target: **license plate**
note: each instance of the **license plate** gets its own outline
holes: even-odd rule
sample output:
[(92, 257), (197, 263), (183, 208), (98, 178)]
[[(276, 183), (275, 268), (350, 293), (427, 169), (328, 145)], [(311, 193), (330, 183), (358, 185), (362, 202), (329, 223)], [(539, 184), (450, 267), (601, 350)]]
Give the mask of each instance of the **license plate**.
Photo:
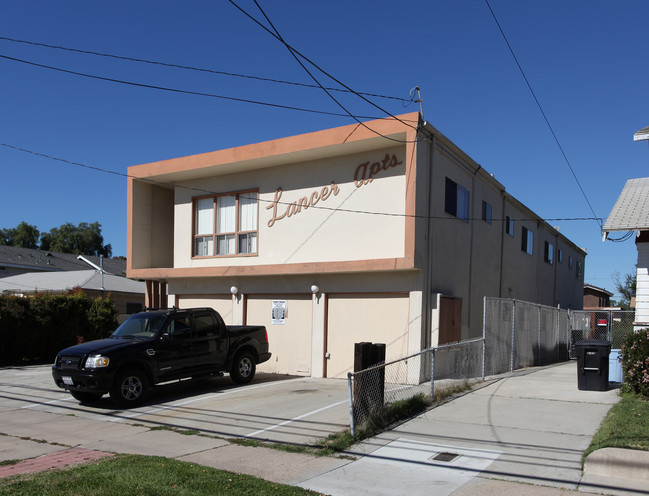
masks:
[(74, 385), (74, 383), (71, 377), (69, 376), (63, 376), (62, 379), (64, 384), (67, 385)]

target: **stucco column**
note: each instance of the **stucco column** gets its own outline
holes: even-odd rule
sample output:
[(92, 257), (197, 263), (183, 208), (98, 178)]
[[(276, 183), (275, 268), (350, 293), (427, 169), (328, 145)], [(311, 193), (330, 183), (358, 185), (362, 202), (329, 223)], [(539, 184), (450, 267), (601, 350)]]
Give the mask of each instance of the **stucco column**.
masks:
[(423, 322), (422, 316), (423, 308), (422, 291), (411, 291), (409, 294), (410, 309), (409, 307), (408, 338), (408, 354), (416, 353), (420, 351), (424, 348), (425, 344), (423, 329), (422, 330)]
[(245, 297), (245, 295), (238, 293), (232, 295), (232, 325), (243, 325), (244, 323)]
[(326, 295), (318, 291), (313, 291), (312, 300), (312, 346), (311, 369), (311, 376), (320, 378), (324, 377), (325, 344), (326, 334), (325, 336), (326, 324)]

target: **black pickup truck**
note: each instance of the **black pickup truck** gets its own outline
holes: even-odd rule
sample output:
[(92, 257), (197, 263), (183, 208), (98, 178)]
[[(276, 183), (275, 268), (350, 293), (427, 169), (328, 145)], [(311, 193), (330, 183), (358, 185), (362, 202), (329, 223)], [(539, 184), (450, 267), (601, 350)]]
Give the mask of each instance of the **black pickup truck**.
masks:
[(256, 364), (269, 360), (267, 332), (265, 326), (226, 326), (218, 313), (211, 308), (173, 309), (148, 310), (131, 316), (108, 338), (79, 344), (65, 349), (58, 353), (52, 368), (52, 374), (56, 385), (69, 391), (74, 398), (82, 402), (96, 401), (108, 392), (112, 400), (122, 407), (131, 407), (141, 403), (153, 385), (168, 381), (191, 377), (198, 377), (228, 372), (234, 382), (242, 384), (250, 382), (255, 374)]

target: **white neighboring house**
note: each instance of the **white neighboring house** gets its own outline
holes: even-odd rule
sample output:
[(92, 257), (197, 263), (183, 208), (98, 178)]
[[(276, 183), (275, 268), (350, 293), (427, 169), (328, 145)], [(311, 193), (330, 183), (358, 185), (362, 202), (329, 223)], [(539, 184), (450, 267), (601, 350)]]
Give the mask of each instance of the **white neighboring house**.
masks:
[(636, 245), (638, 253), (636, 275), (637, 275), (635, 316), (634, 327), (637, 329), (649, 327), (649, 177), (628, 180), (621, 193), (603, 227), (604, 236), (605, 240), (611, 232), (623, 232), (636, 231)]
[(23, 295), (37, 293), (62, 293), (75, 288), (79, 288), (90, 297), (106, 296), (110, 294), (114, 301), (120, 316), (120, 321), (124, 319), (126, 314), (133, 313), (142, 309), (145, 289), (145, 283), (119, 276), (94, 270), (76, 270), (74, 271), (46, 272), (32, 272), (0, 278), (0, 293), (7, 293)]
[[(625, 232), (636, 231), (636, 245), (638, 253), (636, 275), (637, 275), (635, 317), (634, 326), (636, 330), (649, 327), (649, 177), (629, 179), (624, 187), (603, 227), (604, 240), (612, 232)], [(634, 141), (649, 140), (649, 126), (634, 133)]]

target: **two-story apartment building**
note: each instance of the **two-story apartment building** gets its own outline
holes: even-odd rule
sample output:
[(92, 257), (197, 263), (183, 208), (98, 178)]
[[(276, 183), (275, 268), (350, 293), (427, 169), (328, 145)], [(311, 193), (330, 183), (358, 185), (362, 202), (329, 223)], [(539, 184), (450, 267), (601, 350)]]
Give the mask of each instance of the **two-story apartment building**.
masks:
[(128, 186), (128, 276), (146, 280), (149, 305), (165, 304), (165, 287), (171, 303), (181, 307), (212, 306), (230, 323), (264, 324), (268, 329), (272, 358), (259, 371), (342, 378), (353, 367), (354, 343), (365, 341), (385, 343), (387, 358), (405, 355), (435, 344), (482, 335), (483, 296), (505, 297), (581, 309), (585, 252), (506, 192), (505, 187), (418, 114), (414, 113), (224, 150), (130, 167)]

